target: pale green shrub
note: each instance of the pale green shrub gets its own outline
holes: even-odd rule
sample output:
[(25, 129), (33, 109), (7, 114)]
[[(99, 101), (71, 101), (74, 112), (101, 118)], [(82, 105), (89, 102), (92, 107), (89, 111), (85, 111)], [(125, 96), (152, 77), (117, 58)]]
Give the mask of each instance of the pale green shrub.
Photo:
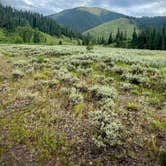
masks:
[(125, 69), (122, 68), (117, 66), (114, 66), (111, 70), (111, 72), (121, 75), (123, 74)]
[(29, 63), (25, 60), (16, 60), (18, 61), (14, 62), (14, 66), (19, 67), (23, 67), (27, 65)]
[(116, 100), (118, 96), (116, 89), (112, 87), (106, 86), (95, 85), (95, 86), (90, 89), (90, 90), (94, 96), (100, 99), (105, 98), (110, 98), (114, 100)]
[(106, 99), (103, 99), (100, 101), (98, 103), (100, 110), (110, 112), (112, 112), (115, 106), (115, 105), (114, 101), (110, 98)]
[(83, 103), (84, 99), (82, 95), (81, 96), (81, 92), (80, 94), (75, 88), (72, 88), (70, 92), (69, 99), (72, 103), (74, 105), (81, 103)]
[(24, 73), (24, 72), (20, 70), (16, 70), (12, 72), (12, 75), (14, 79), (16, 79), (23, 78), (25, 74)]
[(42, 85), (47, 86), (50, 88), (56, 88), (59, 83), (59, 81), (55, 79), (51, 80), (47, 80), (49, 81), (45, 80), (41, 80)]
[(77, 73), (78, 72), (81, 74), (85, 75), (85, 76), (93, 72), (92, 68), (86, 68), (86, 69), (78, 67), (80, 68), (77, 69)]
[(120, 83), (120, 89), (122, 89), (124, 91), (130, 91), (132, 88), (133, 90), (133, 88), (132, 84), (123, 82), (124, 83)]
[(93, 61), (89, 59), (84, 59), (76, 58), (78, 59), (73, 59), (69, 62), (76, 67), (80, 66), (84, 67), (88, 67), (89, 65), (93, 63)]
[(105, 57), (106, 59), (104, 61), (105, 64), (110, 67), (113, 67), (115, 64), (111, 57)]
[(62, 69), (58, 70), (55, 71), (56, 77), (59, 81), (65, 82), (69, 82), (73, 83), (79, 81), (79, 79), (77, 77), (72, 75), (66, 68), (60, 68)]
[(149, 80), (149, 78), (145, 76), (141, 75), (134, 75), (130, 73), (125, 73), (127, 74), (123, 74), (121, 77), (122, 79), (127, 81), (133, 84), (139, 85), (142, 84), (140, 85), (144, 85), (148, 84)]
[(138, 74), (136, 75), (140, 74), (143, 74), (145, 70), (146, 69), (141, 66), (142, 65), (137, 64), (136, 66), (135, 64), (131, 66), (131, 73), (134, 74)]
[(99, 82), (103, 82), (105, 80), (105, 76), (103, 75), (94, 75), (94, 79), (98, 81)]
[(114, 78), (110, 77), (108, 77), (104, 79), (103, 82), (107, 84), (108, 83), (109, 84), (113, 82), (114, 80)]
[(92, 123), (93, 130), (93, 134), (92, 139), (95, 145), (99, 148), (104, 148), (114, 146), (120, 144), (121, 144), (122, 133), (123, 127), (119, 120), (118, 120), (111, 115), (111, 114), (104, 111), (98, 111), (94, 112), (90, 112), (89, 114), (89, 118), (91, 125)]
[(81, 92), (88, 92), (88, 86), (86, 82), (84, 81), (79, 81), (79, 82), (74, 84), (74, 87), (80, 91)]
[(61, 93), (66, 96), (70, 94), (70, 90), (68, 88), (64, 87), (63, 86), (60, 90)]

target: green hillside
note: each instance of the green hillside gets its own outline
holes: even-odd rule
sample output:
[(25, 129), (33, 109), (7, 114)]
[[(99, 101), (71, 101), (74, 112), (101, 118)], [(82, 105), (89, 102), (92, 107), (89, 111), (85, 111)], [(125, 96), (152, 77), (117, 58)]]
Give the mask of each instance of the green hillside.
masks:
[(119, 27), (120, 31), (124, 32), (124, 33), (126, 32), (127, 33), (127, 37), (130, 38), (132, 37), (132, 34), (135, 27), (139, 32), (139, 28), (138, 28), (136, 23), (132, 20), (130, 20), (126, 18), (119, 18), (121, 19), (114, 20), (103, 24), (89, 30), (83, 33), (85, 35), (89, 34), (88, 33), (95, 38), (104, 37), (107, 39), (112, 31), (113, 35), (114, 36), (115, 36)]
[[(55, 36), (51, 36), (51, 35), (44, 33), (40, 31), (37, 32), (39, 32), (41, 37), (39, 38), (41, 38), (39, 42), (36, 43), (39, 44), (54, 45), (58, 45), (61, 40), (61, 43), (66, 45), (77, 44), (77, 40), (68, 38), (69, 37), (63, 36), (59, 37)], [(23, 44), (24, 42), (22, 38), (18, 33), (19, 32), (8, 32), (7, 30), (0, 28), (0, 44), (15, 44), (15, 43), (19, 44)], [(35, 44), (34, 41), (34, 36), (33, 34), (30, 40), (27, 44)], [(34, 34), (35, 32), (35, 30), (33, 29), (31, 29)]]
[(50, 17), (58, 22), (60, 24), (69, 27), (74, 30), (81, 32), (83, 32), (87, 30), (97, 26), (101, 24), (115, 19), (127, 17), (125, 15), (113, 12), (110, 11), (105, 9), (93, 7), (78, 7), (80, 8), (68, 9), (70, 10), (65, 10), (57, 14), (52, 15), (48, 16)]
[(80, 34), (76, 33), (65, 27), (65, 28), (59, 25), (56, 21), (42, 15), (38, 13), (33, 13), (29, 11), (17, 10), (13, 8), (7, 6), (3, 6), (0, 2), (0, 28), (4, 28), (5, 29), (9, 32), (14, 32), (17, 28), (18, 27), (23, 27), (28, 26), (34, 29), (38, 29), (40, 31), (44, 33), (46, 33), (52, 36), (58, 36), (56, 37), (66, 36), (70, 38), (79, 38), (80, 36)]

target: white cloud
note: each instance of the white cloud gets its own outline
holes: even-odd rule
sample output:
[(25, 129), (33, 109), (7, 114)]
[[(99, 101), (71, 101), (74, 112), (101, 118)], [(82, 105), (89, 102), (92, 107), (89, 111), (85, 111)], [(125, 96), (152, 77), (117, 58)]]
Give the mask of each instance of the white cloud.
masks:
[(166, 0), (0, 0), (1, 3), (6, 5), (10, 5), (16, 8), (21, 9), (31, 10), (33, 11), (42, 13), (46, 15), (51, 14), (58, 12), (62, 10), (76, 7), (81, 6), (95, 6), (107, 8), (107, 9), (126, 14), (134, 16), (149, 16), (162, 15), (166, 15)]

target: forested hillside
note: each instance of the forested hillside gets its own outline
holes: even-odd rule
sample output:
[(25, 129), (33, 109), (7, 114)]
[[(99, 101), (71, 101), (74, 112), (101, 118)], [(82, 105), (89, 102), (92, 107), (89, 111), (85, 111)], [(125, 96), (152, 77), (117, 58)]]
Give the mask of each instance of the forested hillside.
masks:
[(162, 28), (164, 24), (165, 26), (166, 24), (166, 16), (160, 16), (156, 17), (146, 17), (136, 18), (135, 20), (140, 27), (140, 28), (144, 28), (142, 29), (149, 27)]
[[(5, 7), (0, 4), (0, 43), (22, 43), (35, 44), (37, 43), (53, 45), (56, 44), (67, 44), (90, 45), (95, 44), (106, 45), (110, 45), (114, 47), (134, 48), (145, 49), (155, 49), (166, 50), (166, 29), (164, 24), (166, 24), (166, 17), (144, 17), (140, 18), (128, 17), (124, 15), (104, 9), (100, 8), (88, 7), (80, 7), (63, 11), (55, 15), (49, 17), (45, 17), (42, 15), (37, 13), (33, 13), (29, 11), (19, 11), (10, 7)], [(61, 25), (57, 24), (60, 23), (67, 26), (66, 28)], [(81, 34), (78, 31), (82, 32), (87, 29), (87, 31)]]
[[(75, 33), (69, 29), (67, 28), (65, 28), (59, 25), (53, 20), (40, 14), (36, 13), (32, 13), (28, 11), (19, 11), (10, 7), (5, 7), (0, 4), (0, 26), (1, 28), (5, 28), (8, 32), (15, 32), (16, 30), (19, 26), (22, 27), (30, 27), (34, 29), (37, 29), (42, 32), (46, 33), (50, 35), (59, 37), (63, 35), (71, 38), (74, 37), (74, 38), (80, 36), (80, 35)], [(25, 30), (31, 37), (31, 33), (29, 29), (27, 28)]]
[[(128, 31), (124, 31), (126, 27), (126, 26), (123, 25), (124, 29), (124, 30), (122, 29), (117, 27), (117, 30), (116, 28), (111, 30), (106, 33), (106, 30), (104, 34), (103, 35), (101, 26), (97, 27), (96, 29), (92, 29), (92, 31), (86, 32), (85, 35), (95, 43), (98, 44), (106, 45), (110, 45), (114, 47), (133, 48), (143, 49), (160, 50), (166, 50), (166, 26), (162, 26), (161, 28), (151, 27), (145, 28), (140, 30), (131, 25), (127, 28), (130, 29), (130, 36), (132, 37), (128, 39), (129, 33)], [(108, 27), (107, 26), (104, 28), (108, 30)], [(105, 24), (107, 25), (111, 25), (110, 22), (109, 24)], [(94, 38), (97, 36), (99, 36), (98, 38)], [(115, 34), (115, 30), (117, 31)], [(113, 24), (112, 27), (114, 27)], [(100, 33), (101, 37), (99, 35)]]

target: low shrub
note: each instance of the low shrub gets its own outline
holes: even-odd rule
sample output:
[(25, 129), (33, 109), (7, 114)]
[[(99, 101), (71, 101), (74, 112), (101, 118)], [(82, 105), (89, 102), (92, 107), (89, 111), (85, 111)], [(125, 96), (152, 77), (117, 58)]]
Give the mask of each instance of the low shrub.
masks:
[(14, 62), (14, 66), (19, 67), (23, 67), (27, 65), (29, 63), (25, 60), (16, 60), (18, 61)]
[(86, 82), (84, 81), (79, 81), (79, 82), (74, 84), (74, 87), (79, 90), (79, 91), (84, 93), (88, 92), (88, 86)]
[(107, 83), (109, 84), (113, 82), (114, 80), (114, 78), (110, 77), (108, 77), (106, 78), (101, 82), (108, 84)]
[(124, 91), (129, 91), (133, 88), (132, 84), (128, 83), (126, 83), (122, 82), (124, 83), (120, 83), (120, 89), (122, 89)]
[(12, 72), (12, 76), (14, 80), (15, 79), (23, 78), (25, 74), (24, 73), (24, 72), (20, 70), (16, 70)]
[(56, 70), (55, 72), (56, 78), (57, 79), (62, 82), (73, 83), (77, 82), (78, 81), (80, 80), (75, 76), (74, 76), (65, 68), (61, 68), (60, 70)]
[(78, 67), (80, 68), (77, 69), (77, 73), (78, 72), (83, 75), (86, 76), (91, 73), (93, 72), (92, 68), (86, 68), (86, 69)]
[(137, 64), (138, 65), (135, 64), (131, 66), (131, 73), (134, 74), (138, 74), (136, 75), (140, 74), (143, 74), (145, 70), (142, 66)]
[(137, 85), (147, 85), (149, 81), (149, 78), (145, 76), (141, 75), (134, 75), (130, 73), (125, 73), (127, 74), (124, 74), (121, 76), (122, 80), (125, 80), (129, 82), (130, 83)]
[(120, 144), (121, 144), (121, 140), (123, 131), (123, 127), (119, 120), (118, 120), (112, 115), (111, 114), (104, 111), (98, 111), (94, 112), (90, 112), (89, 114), (89, 118), (90, 122), (92, 125), (93, 129), (93, 133), (92, 140), (93, 140), (95, 145), (99, 148), (105, 148), (113, 146)]
[(114, 66), (111, 70), (111, 72), (121, 75), (124, 73), (124, 69), (120, 67)]
[(112, 59), (113, 58), (108, 57), (110, 58), (107, 57), (104, 61), (104, 62), (107, 66), (112, 67), (116, 64), (115, 63)]
[(106, 86), (95, 85), (94, 87), (89, 90), (92, 92), (93, 96), (97, 97), (99, 99), (106, 98), (110, 98), (114, 100), (116, 100), (118, 96), (116, 89), (112, 87)]
[(106, 99), (102, 99), (101, 102), (100, 100), (98, 104), (101, 111), (103, 111), (112, 112), (115, 106), (115, 105), (114, 101), (110, 98)]
[(56, 88), (59, 83), (59, 81), (55, 79), (51, 80), (45, 81), (46, 80), (42, 81), (42, 83), (44, 86), (48, 86), (50, 88)]
[(70, 92), (69, 99), (72, 103), (74, 105), (81, 103), (83, 103), (84, 98), (83, 97), (75, 88), (72, 88)]

